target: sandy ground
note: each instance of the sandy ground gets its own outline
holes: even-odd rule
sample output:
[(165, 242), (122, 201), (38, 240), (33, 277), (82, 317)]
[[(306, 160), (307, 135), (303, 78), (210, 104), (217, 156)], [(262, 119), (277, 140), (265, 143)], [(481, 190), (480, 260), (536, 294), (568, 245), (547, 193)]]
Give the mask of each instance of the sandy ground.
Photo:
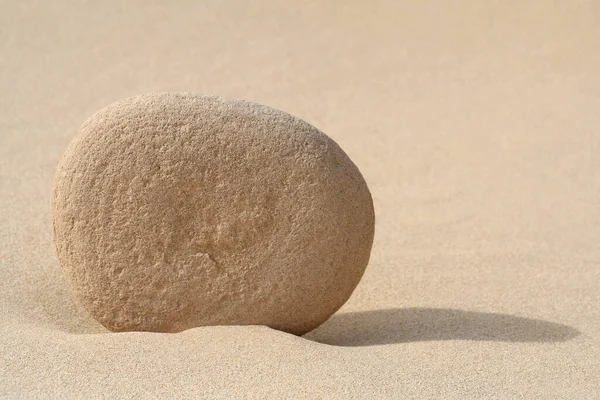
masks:
[[(0, 7), (0, 395), (17, 398), (271, 398), (600, 399), (600, 3), (596, 1), (222, 1), (42, 2), (1, 0)], [(80, 124), (94, 111), (120, 98), (151, 91), (194, 91), (247, 99), (278, 108), (304, 118), (337, 140), (361, 169), (373, 193), (377, 217), (376, 235), (370, 266), (350, 301), (324, 325), (302, 338), (261, 327), (208, 327), (175, 334), (109, 333), (91, 319), (70, 297), (53, 248), (49, 215), (52, 178), (59, 158)]]

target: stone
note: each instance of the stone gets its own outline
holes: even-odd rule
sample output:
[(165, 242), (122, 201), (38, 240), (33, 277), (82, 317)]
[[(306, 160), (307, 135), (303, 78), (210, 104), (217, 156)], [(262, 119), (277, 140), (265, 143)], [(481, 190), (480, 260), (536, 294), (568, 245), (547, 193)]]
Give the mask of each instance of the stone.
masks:
[(156, 93), (127, 98), (100, 110), (84, 123), (61, 159), (54, 180), (52, 211), (54, 238), (58, 256), (73, 293), (94, 318), (112, 331), (176, 332), (200, 326), (217, 325), (265, 325), (300, 336), (320, 325), (345, 303), (361, 279), (369, 260), (374, 234), (374, 211), (370, 191), (356, 166), (333, 140), (303, 120), (269, 107), (248, 102), (190, 93)]

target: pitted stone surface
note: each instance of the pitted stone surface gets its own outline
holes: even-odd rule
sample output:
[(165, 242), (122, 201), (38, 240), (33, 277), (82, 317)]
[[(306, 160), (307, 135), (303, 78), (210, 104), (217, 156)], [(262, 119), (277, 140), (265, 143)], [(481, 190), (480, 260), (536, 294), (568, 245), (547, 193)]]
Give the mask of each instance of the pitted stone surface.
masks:
[(309, 124), (286, 113), (254, 103), (188, 93), (157, 93), (121, 100), (101, 110), (85, 122), (61, 159), (55, 177), (52, 211), (55, 242), (59, 258), (74, 294), (94, 318), (113, 331), (144, 331), (175, 332), (199, 326), (260, 324), (300, 335), (320, 325), (347, 300), (358, 283), (368, 263), (374, 232), (374, 214), (371, 195), (358, 169), (334, 141)]

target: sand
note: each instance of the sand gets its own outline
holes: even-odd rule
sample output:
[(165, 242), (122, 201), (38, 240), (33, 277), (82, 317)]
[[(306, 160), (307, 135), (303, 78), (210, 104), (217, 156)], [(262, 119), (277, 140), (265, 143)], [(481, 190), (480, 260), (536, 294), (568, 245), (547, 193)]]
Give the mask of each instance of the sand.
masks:
[[(525, 1), (514, 2), (442, 1), (423, 2), (393, 1), (257, 2), (239, 7), (230, 2), (40, 2), (2, 1), (0, 16), (0, 237), (0, 395), (12, 398), (149, 398), (404, 398), (592, 399), (600, 397), (600, 111), (600, 6), (594, 1)], [(93, 321), (71, 297), (52, 245), (50, 215), (52, 178), (60, 156), (84, 119), (112, 101), (139, 93), (158, 91), (193, 91), (251, 100), (296, 114), (330, 135), (360, 168), (372, 192), (377, 216), (375, 240), (369, 268), (348, 303), (324, 325), (301, 338), (264, 327), (202, 327), (175, 334), (110, 333)]]

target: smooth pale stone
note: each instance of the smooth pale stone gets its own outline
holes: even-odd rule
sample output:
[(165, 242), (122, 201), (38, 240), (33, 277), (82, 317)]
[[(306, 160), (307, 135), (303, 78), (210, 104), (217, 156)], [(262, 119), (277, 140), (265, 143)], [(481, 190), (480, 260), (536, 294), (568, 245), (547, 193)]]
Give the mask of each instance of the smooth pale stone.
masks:
[(55, 242), (58, 255), (73, 292), (94, 318), (113, 331), (175, 332), (199, 326), (260, 324), (296, 334), (308, 332), (327, 320), (350, 296), (367, 267), (374, 234), (374, 213), (370, 191), (356, 166), (334, 141), (309, 124), (282, 111), (249, 102), (188, 93), (156, 93), (125, 99), (102, 109), (85, 122), (61, 159), (55, 176), (52, 209)]

